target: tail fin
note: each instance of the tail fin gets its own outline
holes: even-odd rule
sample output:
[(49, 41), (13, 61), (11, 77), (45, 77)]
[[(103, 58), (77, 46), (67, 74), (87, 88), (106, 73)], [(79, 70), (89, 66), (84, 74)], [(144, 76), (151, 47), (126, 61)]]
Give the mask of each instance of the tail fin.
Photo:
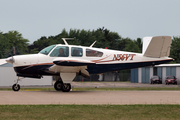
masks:
[(155, 37), (144, 37), (143, 40), (143, 56), (150, 57), (158, 58), (162, 57), (166, 57), (169, 56), (170, 50), (171, 41), (171, 37), (169, 36), (157, 36)]

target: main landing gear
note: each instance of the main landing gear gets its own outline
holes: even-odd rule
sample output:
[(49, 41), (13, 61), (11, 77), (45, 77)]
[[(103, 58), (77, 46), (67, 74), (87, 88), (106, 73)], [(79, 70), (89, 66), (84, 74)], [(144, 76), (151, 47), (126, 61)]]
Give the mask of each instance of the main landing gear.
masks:
[(62, 90), (62, 86), (63, 82), (61, 81), (56, 81), (54, 85), (55, 90), (57, 91), (61, 91)]
[(63, 84), (62, 87), (62, 91), (65, 92), (69, 92), (71, 89), (71, 84), (67, 83), (69, 84)]
[(54, 77), (56, 81), (54, 85), (54, 89), (57, 91), (69, 92), (71, 89), (71, 84), (69, 83), (63, 83), (61, 76), (54, 76)]
[(71, 84), (67, 83), (63, 83), (62, 81), (56, 81), (54, 85), (55, 90), (59, 91), (68, 92), (71, 90)]

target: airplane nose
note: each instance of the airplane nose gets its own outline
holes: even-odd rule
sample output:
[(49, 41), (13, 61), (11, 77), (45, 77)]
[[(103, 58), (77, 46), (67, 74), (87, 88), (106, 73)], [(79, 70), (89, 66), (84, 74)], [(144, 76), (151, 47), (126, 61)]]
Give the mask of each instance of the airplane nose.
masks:
[(11, 64), (13, 64), (15, 61), (13, 57), (10, 57), (6, 59), (6, 63), (7, 62)]

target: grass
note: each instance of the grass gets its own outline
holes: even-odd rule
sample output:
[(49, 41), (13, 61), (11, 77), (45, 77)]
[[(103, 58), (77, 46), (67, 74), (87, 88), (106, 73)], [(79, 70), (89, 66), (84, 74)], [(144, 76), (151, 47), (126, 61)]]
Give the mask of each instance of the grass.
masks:
[(72, 120), (70, 119), (77, 120), (120, 120), (118, 119), (125, 120), (151, 120), (155, 119), (166, 120), (175, 120), (180, 119), (180, 105), (0, 105), (0, 120), (16, 119), (33, 120), (37, 119), (39, 120), (43, 119), (47, 120), (51, 119), (64, 120)]
[[(121, 88), (72, 88), (73, 91), (143, 91), (147, 90), (145, 91), (150, 90), (180, 90), (180, 87), (123, 87)], [(54, 88), (21, 88), (20, 91), (55, 91)], [(1, 92), (2, 90), (5, 91), (12, 91), (12, 89), (10, 88), (0, 88)]]

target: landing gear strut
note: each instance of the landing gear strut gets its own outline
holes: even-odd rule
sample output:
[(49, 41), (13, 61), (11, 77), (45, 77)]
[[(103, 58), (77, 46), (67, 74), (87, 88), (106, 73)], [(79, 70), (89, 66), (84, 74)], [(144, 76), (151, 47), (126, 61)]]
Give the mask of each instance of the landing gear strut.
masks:
[[(20, 89), (20, 84), (19, 86), (18, 82), (20, 79), (18, 76), (17, 82), (12, 86), (12, 89), (15, 91), (19, 91)], [(20, 78), (22, 79), (24, 78)]]

